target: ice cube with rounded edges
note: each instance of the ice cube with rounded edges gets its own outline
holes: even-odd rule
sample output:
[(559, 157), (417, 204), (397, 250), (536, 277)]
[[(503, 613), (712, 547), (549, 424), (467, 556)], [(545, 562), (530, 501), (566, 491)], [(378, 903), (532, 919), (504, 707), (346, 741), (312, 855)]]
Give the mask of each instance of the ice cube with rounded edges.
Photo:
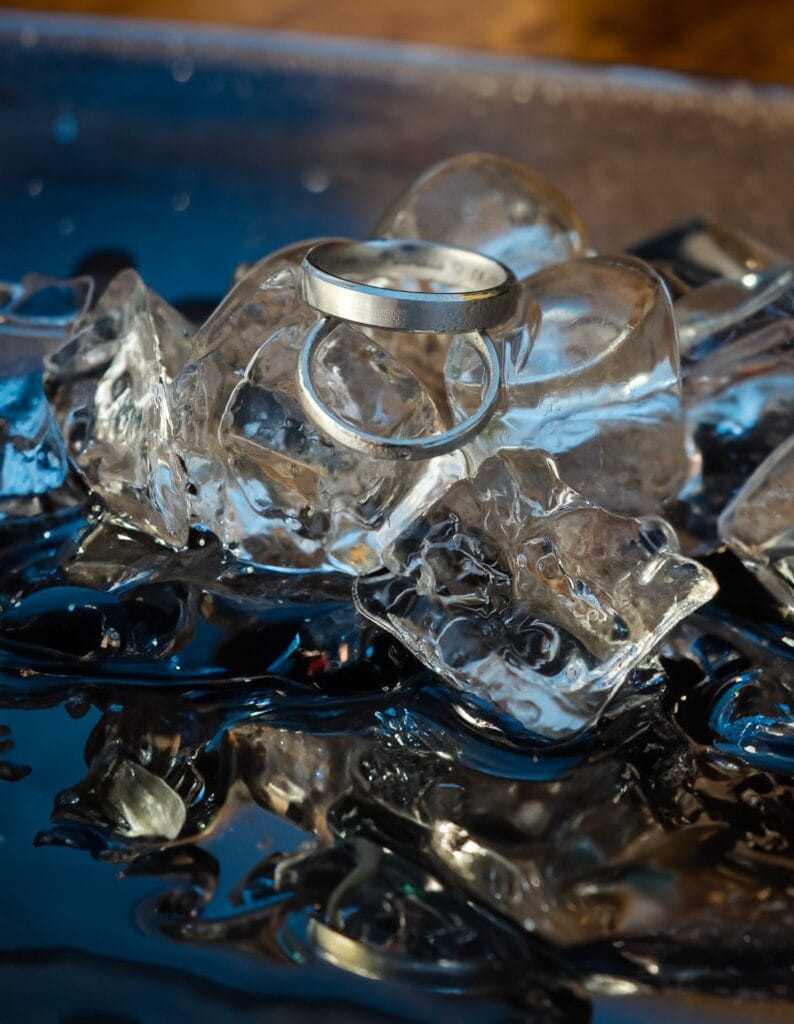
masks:
[(625, 518), (608, 512), (564, 483), (547, 454), (506, 451), (484, 461), (473, 478), (456, 483), (384, 552), (385, 571), (362, 577), (355, 584), (356, 602), (363, 613), (398, 637), (417, 657), (459, 689), (486, 700), (541, 737), (558, 740), (573, 735), (594, 721), (627, 677), (679, 621), (714, 595), (717, 586), (708, 570), (676, 553), (674, 533), (662, 520)]
[(632, 248), (632, 252), (652, 264), (669, 280), (676, 296), (717, 279), (741, 280), (749, 273), (787, 262), (780, 254), (738, 228), (706, 218), (696, 218), (660, 234)]
[[(540, 448), (553, 455), (564, 481), (606, 508), (622, 514), (656, 513), (664, 500), (677, 492), (687, 472), (676, 330), (668, 291), (657, 274), (637, 258), (622, 256), (601, 256), (568, 261), (541, 271), (525, 281), (525, 294), (535, 317), (502, 339), (504, 395), (503, 407), (467, 449), (475, 463), (505, 448)], [(479, 398), (481, 374), (462, 344), (451, 346), (446, 369), (450, 406), (459, 418), (471, 411)]]
[[(679, 330), (681, 350), (685, 363), (699, 358), (731, 337), (738, 325), (776, 303), (792, 287), (794, 270), (790, 260), (737, 228), (709, 220), (697, 219), (653, 238), (633, 249), (634, 253), (649, 262), (663, 274), (676, 297), (675, 312)], [(763, 326), (764, 316), (753, 324), (753, 328)], [(773, 309), (767, 309), (767, 317), (774, 314)]]
[(490, 154), (470, 153), (451, 158), (433, 166), (401, 194), (377, 224), (372, 237), (422, 239), (477, 250), (502, 261), (521, 279), (541, 268), (590, 251), (587, 232), (578, 214), (564, 196), (550, 183), (516, 163)]
[(687, 357), (695, 356), (699, 346), (716, 334), (730, 330), (785, 296), (794, 286), (794, 266), (778, 265), (748, 272), (740, 278), (718, 278), (688, 292), (676, 300), (675, 311), (683, 355)]
[(794, 433), (758, 467), (719, 518), (719, 535), (758, 577), (767, 588), (787, 609), (794, 611)]

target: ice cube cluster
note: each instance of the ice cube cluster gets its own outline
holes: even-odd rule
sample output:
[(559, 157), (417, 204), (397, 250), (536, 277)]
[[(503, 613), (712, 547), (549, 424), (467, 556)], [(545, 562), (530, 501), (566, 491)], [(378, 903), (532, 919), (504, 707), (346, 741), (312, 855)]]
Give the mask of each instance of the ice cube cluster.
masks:
[[(789, 261), (731, 227), (700, 220), (666, 232), (624, 254), (596, 253), (579, 216), (550, 184), (504, 159), (473, 153), (432, 168), (389, 207), (373, 234), (459, 244), (504, 260), (521, 283), (517, 315), (497, 330), (503, 398), (490, 423), (462, 449), (424, 462), (384, 462), (353, 452), (324, 435), (304, 412), (295, 380), (301, 349), (318, 315), (300, 300), (297, 267), (312, 242), (300, 242), (239, 270), (227, 295), (203, 324), (172, 307), (128, 267), (96, 297), (89, 281), (34, 277), (0, 287), (0, 417), (0, 783), (60, 778), (49, 823), (30, 800), (8, 822), (37, 820), (36, 847), (81, 849), (131, 875), (167, 876), (170, 888), (124, 911), (147, 935), (303, 967), (322, 961), (353, 972), (445, 992), (499, 995), (519, 1019), (585, 1024), (591, 997), (645, 993), (656, 986), (791, 997), (794, 853), (794, 272)], [(339, 323), (319, 350), (318, 385), (324, 399), (352, 423), (388, 437), (429, 437), (470, 414), (480, 402), (484, 370), (466, 336), (401, 334)], [(29, 709), (52, 724), (11, 750)], [(64, 737), (81, 734), (84, 776), (68, 784), (76, 760)], [(262, 858), (260, 838), (269, 830), (280, 837)]]
[[(207, 322), (195, 326), (147, 286), (133, 268), (119, 272), (92, 306), (84, 283), (27, 281), (8, 288), (2, 330), (44, 336), (44, 401), (35, 373), (9, 375), (2, 500), (9, 507), (80, 482), (95, 497), (103, 519), (142, 533), (175, 551), (185, 550), (195, 529), (215, 535), (229, 555), (256, 571), (349, 574), (359, 609), (449, 683), (505, 711), (538, 736), (559, 740), (592, 725), (641, 664), (660, 649), (676, 624), (713, 597), (717, 585), (707, 567), (692, 559), (726, 543), (781, 601), (792, 600), (787, 540), (793, 526), (785, 444), (794, 431), (792, 267), (760, 244), (722, 226), (698, 223), (655, 240), (639, 256), (595, 253), (579, 216), (553, 186), (504, 159), (473, 153), (434, 167), (399, 197), (374, 229), (378, 237), (407, 237), (465, 246), (505, 260), (521, 283), (519, 313), (495, 333), (503, 375), (500, 407), (482, 432), (457, 452), (418, 462), (386, 462), (360, 454), (323, 435), (302, 408), (295, 378), (302, 345), (319, 315), (299, 297), (298, 267), (311, 242), (297, 243), (245, 268)], [(423, 437), (447, 428), (478, 407), (484, 370), (466, 336), (410, 335), (339, 322), (321, 347), (317, 382), (324, 399), (350, 422), (387, 437)], [(61, 317), (36, 318), (36, 289), (60, 293)]]

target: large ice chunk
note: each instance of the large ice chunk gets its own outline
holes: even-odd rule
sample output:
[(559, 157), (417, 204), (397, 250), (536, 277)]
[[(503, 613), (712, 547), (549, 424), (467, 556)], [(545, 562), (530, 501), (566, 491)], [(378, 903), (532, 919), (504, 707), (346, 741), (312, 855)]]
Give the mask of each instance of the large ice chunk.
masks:
[(547, 181), (514, 162), (490, 154), (470, 153), (443, 161), (428, 170), (401, 195), (381, 219), (373, 233), (374, 237), (418, 238), (474, 249), (501, 260), (521, 279), (541, 268), (587, 252), (589, 248), (586, 230), (579, 216), (565, 197)]
[[(310, 243), (303, 243), (254, 266), (195, 337), (195, 360), (185, 367), (176, 385), (176, 413), (179, 423), (179, 442), (184, 451), (195, 519), (211, 529), (243, 557), (268, 566), (305, 570), (338, 568), (348, 572), (365, 571), (380, 563), (380, 550), (442, 487), (461, 474), (461, 456), (450, 455), (418, 463), (389, 463), (368, 458), (331, 442), (310, 422), (299, 401), (296, 387), (297, 365), (306, 334), (317, 317), (297, 296), (298, 266)], [(323, 399), (352, 422), (387, 436), (419, 436), (440, 432), (445, 427), (427, 391), (412, 372), (373, 340), (374, 334), (341, 322), (329, 335), (318, 352), (318, 386)]]
[[(535, 311), (535, 322), (508, 334), (503, 341), (503, 371), (505, 394), (503, 408), (468, 448), (475, 462), (504, 448), (540, 448), (554, 455), (562, 479), (612, 512), (635, 515), (653, 512), (680, 487), (687, 471), (676, 330), (669, 295), (660, 277), (645, 264), (632, 257), (610, 256), (568, 261), (535, 274), (525, 282), (526, 298)], [(453, 345), (446, 365), (450, 404), (458, 417), (470, 412), (478, 401), (481, 375), (466, 347)]]
[(794, 434), (779, 447), (759, 466), (723, 513), (719, 522), (720, 536), (752, 571), (756, 572), (769, 591), (789, 609), (794, 610)]
[(228, 544), (256, 534), (261, 527), (261, 516), (236, 487), (219, 433), (219, 428), (232, 393), (244, 377), (246, 368), (262, 344), (278, 330), (302, 336), (316, 319), (315, 313), (300, 303), (296, 288), (297, 267), (311, 243), (303, 243), (275, 252), (241, 271), (228, 294), (196, 333), (190, 359), (175, 380), (173, 388), (173, 407), (179, 446), (182, 452), (189, 481), (191, 513), (194, 522), (208, 525)]
[(538, 452), (506, 452), (485, 461), (474, 478), (456, 483), (384, 553), (385, 571), (356, 581), (356, 601), (363, 612), (399, 638), (416, 655), (455, 686), (492, 703), (541, 736), (560, 740), (593, 721), (628, 675), (676, 623), (715, 594), (716, 585), (708, 570), (675, 553), (673, 537), (662, 521), (630, 519), (610, 514), (562, 482), (550, 457)]

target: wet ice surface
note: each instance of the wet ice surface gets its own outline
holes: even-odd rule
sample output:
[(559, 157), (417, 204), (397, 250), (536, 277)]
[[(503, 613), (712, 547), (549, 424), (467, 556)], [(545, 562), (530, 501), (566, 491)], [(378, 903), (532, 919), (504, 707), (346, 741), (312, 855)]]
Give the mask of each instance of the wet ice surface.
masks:
[(713, 596), (716, 587), (709, 573), (695, 562), (678, 556), (663, 523), (657, 519), (639, 520), (612, 515), (565, 484), (548, 456), (527, 452), (506, 452), (483, 462), (473, 479), (456, 484), (384, 552), (385, 571), (358, 579), (354, 590), (359, 608), (465, 693), (472, 693), (506, 712), (534, 735), (558, 740), (570, 737), (594, 721), (618, 689), (679, 621)]
[(696, 553), (712, 550), (718, 545), (717, 523), (720, 513), (764, 459), (794, 432), (794, 273), (792, 265), (753, 240), (717, 225), (697, 222), (641, 248), (641, 254), (664, 272), (677, 298), (676, 313), (681, 338), (683, 387), (690, 466), (689, 476), (670, 512), (686, 546)]
[[(794, 634), (780, 604), (790, 596), (789, 291), (758, 295), (747, 275), (781, 265), (764, 247), (712, 224), (657, 240), (645, 251), (669, 282), (685, 344), (682, 387), (672, 307), (658, 279), (630, 258), (583, 259), (584, 231), (554, 192), (493, 160), (442, 169), (469, 184), (446, 192), (453, 205), (475, 190), (455, 241), (527, 258), (527, 278), (521, 319), (498, 334), (511, 387), (490, 442), (434, 467), (368, 467), (309, 428), (294, 395), (294, 369), (301, 337), (314, 317), (295, 302), (296, 248), (244, 269), (223, 304), (202, 324), (190, 322), (125, 270), (89, 313), (68, 288), (60, 326), (29, 316), (23, 347), (7, 347), (9, 456), (27, 467), (0, 527), (0, 858), (3, 874), (0, 984), (12, 1019), (127, 1015), (130, 1020), (318, 1019), (365, 1021), (558, 1022), (787, 1020), (792, 995), (794, 789)], [(478, 396), (464, 339), (435, 339), (424, 367), (383, 331), (332, 336), (322, 359), (324, 394), (349, 416), (404, 435), (432, 431)], [(432, 228), (433, 177), (408, 197), (416, 234)], [(39, 391), (15, 383), (33, 374), (40, 389), (41, 358), (48, 358), (47, 388), (66, 441), (47, 458), (60, 433)], [(679, 553), (669, 514), (688, 550), (711, 550), (719, 532), (734, 552), (708, 555), (708, 568)]]
[(723, 539), (740, 558), (754, 571), (789, 612), (794, 612), (794, 436), (772, 452), (749, 479), (722, 514), (720, 521), (720, 534)]
[[(510, 334), (504, 340), (503, 372), (505, 393), (502, 409), (468, 448), (476, 460), (508, 448), (538, 447), (553, 455), (564, 479), (609, 510), (633, 515), (657, 511), (666, 498), (674, 496), (687, 474), (677, 335), (670, 298), (661, 279), (641, 262), (626, 255), (562, 261), (528, 278), (523, 289), (533, 323)], [(477, 379), (472, 377), (466, 349), (460, 343), (451, 347), (447, 370), (450, 405), (460, 416), (476, 407)]]
[(549, 182), (511, 161), (486, 154), (466, 154), (440, 163), (423, 175), (398, 197), (373, 230), (373, 237), (419, 238), (478, 250), (500, 260), (512, 269), (519, 280), (544, 267), (589, 252), (589, 243), (585, 226), (566, 198)]
[(45, 399), (42, 383), (42, 360), (62, 345), (90, 304), (93, 289), (90, 279), (80, 278), (63, 281), (31, 274), (18, 284), (0, 282), (0, 516), (7, 518), (39, 511), (48, 493), (62, 488), (68, 473), (67, 452), (52, 410)]
[[(145, 287), (133, 270), (115, 276), (82, 330), (48, 361), (47, 386), (72, 455), (88, 486), (106, 504), (109, 514), (175, 547), (184, 547), (193, 524), (212, 530), (228, 546), (253, 563), (287, 569), (363, 571), (379, 563), (379, 550), (412, 516), (428, 495), (460, 475), (460, 457), (451, 455), (416, 464), (383, 464), (340, 447), (319, 434), (298, 402), (295, 377), (302, 341), (317, 315), (297, 299), (297, 269), (309, 242), (270, 256), (249, 269), (196, 334), (183, 317)], [(411, 437), (438, 432), (443, 428), (435, 405), (413, 372), (353, 325), (339, 325), (320, 348), (318, 382), (321, 394), (349, 418), (385, 435)]]

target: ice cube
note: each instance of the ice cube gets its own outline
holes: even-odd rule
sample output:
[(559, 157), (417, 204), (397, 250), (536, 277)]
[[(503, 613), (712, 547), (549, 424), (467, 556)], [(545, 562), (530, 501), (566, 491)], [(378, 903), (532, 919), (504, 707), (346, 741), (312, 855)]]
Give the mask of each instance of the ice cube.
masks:
[(719, 333), (734, 328), (783, 297), (794, 287), (794, 267), (781, 265), (747, 272), (740, 278), (719, 278), (693, 289), (676, 300), (675, 309), (682, 354), (687, 357), (693, 356), (706, 340)]
[(62, 487), (68, 475), (68, 461), (60, 431), (45, 397), (42, 382), (42, 369), (46, 355), (56, 349), (85, 312), (91, 298), (91, 282), (86, 277), (64, 280), (29, 274), (18, 284), (0, 284), (0, 429), (3, 435), (0, 450), (0, 517), (26, 515), (39, 511), (38, 498)]
[(20, 506), (17, 499), (41, 495), (60, 487), (65, 481), (68, 470), (67, 456), (61, 435), (43, 391), (41, 372), (34, 372), (0, 380), (0, 429), (3, 433), (0, 448), (0, 511), (5, 515), (13, 515)]
[(149, 532), (170, 545), (181, 546), (187, 542), (189, 523), (184, 464), (176, 447), (171, 395), (172, 379), (188, 358), (192, 326), (145, 285), (137, 273), (129, 268), (115, 277), (80, 331), (47, 361), (47, 386), (71, 455), (93, 492), (101, 497), (112, 515)]
[(658, 268), (670, 282), (675, 294), (679, 295), (717, 279), (741, 280), (750, 272), (772, 267), (787, 262), (781, 255), (739, 229), (707, 218), (696, 218), (660, 234), (632, 248), (632, 252)]
[(718, 543), (716, 525), (720, 513), (762, 461), (794, 431), (794, 289), (789, 290), (777, 303), (713, 339), (714, 347), (696, 361), (685, 366), (684, 385), (687, 425), (687, 442), (691, 458), (689, 478), (680, 493), (675, 523), (688, 533), (687, 547), (695, 552), (712, 550)]
[(172, 841), (178, 836), (185, 824), (187, 813), (184, 801), (164, 780), (140, 765), (128, 760), (122, 760), (113, 767), (107, 793), (108, 808), (117, 815), (118, 829), (131, 838), (153, 838), (161, 836)]
[[(535, 318), (503, 338), (504, 406), (469, 447), (470, 457), (476, 462), (504, 448), (539, 448), (553, 454), (563, 480), (610, 511), (634, 515), (658, 511), (664, 499), (674, 495), (687, 475), (676, 330), (669, 295), (658, 275), (634, 257), (606, 256), (568, 261), (541, 271), (525, 281), (526, 300), (535, 308)], [(450, 404), (457, 417), (473, 410), (481, 380), (465, 347), (454, 344), (446, 364)]]
[(0, 282), (0, 342), (3, 372), (8, 373), (10, 351), (25, 362), (25, 368), (32, 368), (30, 360), (35, 359), (38, 369), (44, 355), (62, 343), (68, 331), (76, 324), (89, 308), (93, 293), (92, 279), (85, 277), (62, 279), (32, 273), (27, 275), (18, 283)]
[(589, 248), (586, 230), (579, 216), (564, 196), (547, 181), (514, 162), (488, 154), (471, 153), (450, 158), (429, 169), (400, 196), (379, 222), (373, 233), (374, 237), (416, 238), (474, 249), (501, 260), (521, 279), (541, 268), (587, 252)]
[(722, 514), (719, 521), (719, 535), (759, 578), (771, 593), (788, 609), (794, 611), (794, 433), (784, 443), (774, 450), (755, 471)]
[(791, 349), (794, 338), (794, 266), (791, 261), (738, 230), (712, 221), (695, 221), (653, 239), (633, 250), (660, 269), (676, 295), (675, 311), (680, 333), (684, 398), (690, 468), (677, 502), (668, 508), (687, 550), (697, 553), (709, 552), (718, 544), (716, 525), (721, 511), (764, 458), (794, 431), (794, 365)]
[[(460, 474), (460, 456), (455, 454), (417, 463), (387, 463), (363, 456), (326, 439), (307, 417), (299, 401), (296, 384), (298, 360), (307, 332), (318, 316), (300, 301), (297, 291), (298, 264), (312, 242), (292, 247), (256, 265), (238, 284), (194, 339), (195, 360), (182, 371), (175, 388), (179, 441), (195, 495), (191, 500), (194, 520), (214, 531), (243, 558), (274, 567), (308, 570), (333, 568), (355, 573), (379, 564), (379, 550), (429, 501), (436, 490)], [(421, 436), (445, 429), (433, 402), (414, 374), (358, 327), (340, 322), (319, 349), (316, 378), (322, 398), (343, 415), (369, 430), (392, 436)]]
[(474, 478), (455, 483), (384, 552), (385, 571), (360, 578), (355, 585), (356, 601), (362, 612), (398, 637), (421, 660), (462, 691), (476, 695), (510, 714), (525, 728), (545, 738), (562, 740), (594, 721), (621, 684), (678, 621), (712, 597), (717, 587), (709, 571), (676, 553), (672, 531), (657, 519), (637, 520), (610, 514), (563, 482), (552, 460), (542, 452), (504, 452), (483, 462)]

